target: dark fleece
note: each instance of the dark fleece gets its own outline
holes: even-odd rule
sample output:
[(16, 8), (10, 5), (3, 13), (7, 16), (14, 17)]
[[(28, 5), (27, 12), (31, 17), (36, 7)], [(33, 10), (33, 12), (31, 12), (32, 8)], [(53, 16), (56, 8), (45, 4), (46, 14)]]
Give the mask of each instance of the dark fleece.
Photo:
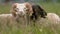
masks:
[(39, 15), (41, 17), (43, 18), (47, 18), (44, 16), (47, 16), (47, 13), (43, 10), (45, 9), (43, 9), (38, 5), (32, 5), (33, 13), (31, 17), (31, 19), (33, 19), (37, 20)]

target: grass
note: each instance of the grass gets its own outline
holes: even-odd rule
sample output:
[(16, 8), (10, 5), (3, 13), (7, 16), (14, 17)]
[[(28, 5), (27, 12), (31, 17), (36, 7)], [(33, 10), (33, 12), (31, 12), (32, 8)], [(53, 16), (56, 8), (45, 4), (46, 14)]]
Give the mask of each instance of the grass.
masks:
[(4, 6), (6, 5), (0, 5), (0, 14), (5, 13), (9, 13), (9, 11), (11, 6), (10, 5)]
[(42, 3), (41, 6), (46, 10), (44, 11), (51, 12), (55, 13), (59, 15), (60, 15), (60, 11), (59, 13), (60, 9), (60, 6), (59, 8), (60, 4), (60, 3)]
[[(11, 23), (5, 24), (5, 22), (0, 22), (0, 34), (60, 34), (60, 25), (55, 24), (54, 26), (54, 24), (50, 24), (50, 23), (47, 19), (46, 21), (44, 20), (45, 21), (41, 21), (38, 23), (37, 21), (36, 26), (34, 26), (31, 24), (27, 26), (25, 25), (27, 24), (19, 23), (13, 24), (15, 23), (9, 24)], [(52, 12), (58, 14), (60, 17), (60, 4), (58, 3), (40, 3), (40, 4), (43, 8), (43, 10), (44, 8), (46, 12)], [(0, 14), (5, 13), (9, 13), (9, 11), (11, 7), (10, 5), (6, 6), (0, 5)], [(0, 19), (0, 21), (1, 21), (1, 20)], [(33, 22), (32, 21), (32, 23), (33, 23)]]

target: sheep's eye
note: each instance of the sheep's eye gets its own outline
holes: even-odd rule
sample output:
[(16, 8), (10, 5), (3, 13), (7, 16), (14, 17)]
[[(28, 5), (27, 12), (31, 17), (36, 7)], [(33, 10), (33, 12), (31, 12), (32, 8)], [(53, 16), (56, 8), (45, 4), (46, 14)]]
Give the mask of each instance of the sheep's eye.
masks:
[(29, 9), (26, 9), (26, 11), (29, 11)]
[(15, 10), (16, 12), (18, 11), (16, 10)]
[(24, 8), (25, 11), (29, 11), (29, 9), (28, 8)]
[(15, 9), (16, 13), (19, 9), (17, 8)]

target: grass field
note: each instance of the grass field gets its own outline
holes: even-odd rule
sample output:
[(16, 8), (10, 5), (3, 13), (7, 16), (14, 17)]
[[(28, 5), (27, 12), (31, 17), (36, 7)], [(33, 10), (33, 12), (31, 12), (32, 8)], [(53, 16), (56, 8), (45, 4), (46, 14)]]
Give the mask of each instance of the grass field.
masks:
[[(9, 23), (5, 25), (5, 22), (0, 22), (0, 34), (60, 34), (60, 24), (52, 24), (47, 20), (39, 20), (41, 21), (37, 22), (35, 26), (31, 25), (33, 24), (33, 22), (30, 24), (26, 26), (26, 24), (20, 23), (12, 23), (12, 25)], [(43, 10), (44, 8), (46, 12), (51, 12), (55, 13), (60, 16), (60, 3), (40, 3), (40, 4), (43, 8)], [(5, 13), (9, 13), (9, 11), (11, 7), (10, 5), (5, 6), (1, 5), (0, 6), (0, 14)], [(1, 20), (0, 19), (0, 21), (1, 21)]]

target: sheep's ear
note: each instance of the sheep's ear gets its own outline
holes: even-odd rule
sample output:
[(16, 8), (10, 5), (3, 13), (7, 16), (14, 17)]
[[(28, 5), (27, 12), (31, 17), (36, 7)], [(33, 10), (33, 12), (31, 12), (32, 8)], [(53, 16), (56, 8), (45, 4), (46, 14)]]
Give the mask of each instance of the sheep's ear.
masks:
[(13, 3), (10, 11), (14, 17), (16, 16), (16, 12), (15, 9), (17, 5), (17, 3), (14, 3), (14, 5)]
[(27, 9), (28, 7), (27, 15), (28, 13), (30, 17), (31, 16), (33, 12), (32, 7), (30, 3), (26, 2), (25, 5)]

